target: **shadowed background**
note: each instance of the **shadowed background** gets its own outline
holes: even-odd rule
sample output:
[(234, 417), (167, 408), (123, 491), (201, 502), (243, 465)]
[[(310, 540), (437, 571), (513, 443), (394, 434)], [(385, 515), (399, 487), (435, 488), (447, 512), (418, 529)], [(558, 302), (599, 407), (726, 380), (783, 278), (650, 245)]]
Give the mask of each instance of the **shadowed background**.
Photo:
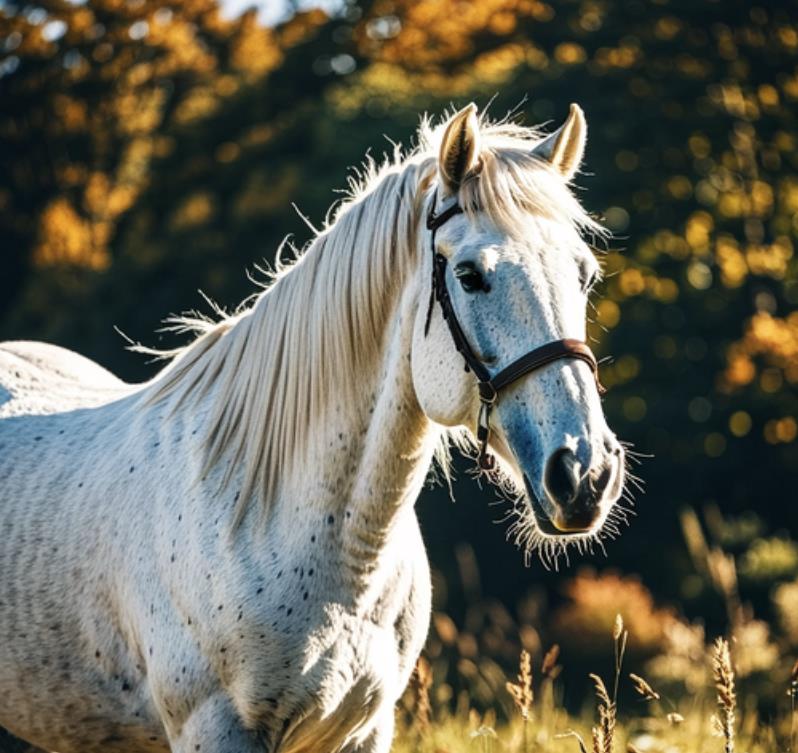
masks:
[(495, 664), (513, 661), (520, 643), (536, 653), (556, 639), (570, 668), (564, 694), (574, 700), (587, 662), (606, 655), (606, 635), (618, 610), (627, 618), (632, 661), (671, 656), (659, 669), (664, 678), (709, 636), (736, 624), (740, 644), (753, 647), (745, 675), (760, 683), (762, 699), (779, 697), (774, 646), (793, 653), (798, 645), (798, 394), (798, 287), (794, 246), (798, 224), (797, 132), (798, 12), (795, 3), (763, 4), (677, 0), (479, 0), (383, 0), (326, 4), (326, 8), (272, 4), (237, 15), (214, 0), (105, 0), (28, 3), (0, 0), (0, 339), (44, 339), (79, 351), (128, 380), (147, 379), (158, 367), (127, 351), (115, 327), (147, 345), (172, 346), (177, 340), (156, 330), (166, 314), (194, 308), (208, 311), (197, 289), (229, 309), (255, 290), (244, 272), (273, 258), (286, 235), (300, 248), (310, 237), (292, 202), (317, 226), (367, 149), (377, 158), (393, 141), (411, 142), (420, 114), (475, 101), (498, 118), (514, 107), (527, 123), (559, 124), (572, 100), (582, 104), (590, 133), (579, 196), (616, 236), (601, 254), (606, 277), (594, 298), (591, 331), (609, 393), (605, 400), (610, 426), (648, 458), (634, 471), (646, 482), (628, 529), (594, 556), (574, 557), (568, 569), (550, 574), (504, 541), (506, 507), (469, 479), (462, 461), (452, 504), (441, 488), (425, 492), (418, 507), (434, 573), (436, 613), (427, 652), (444, 674), (456, 665), (459, 684), (468, 681), (477, 704)]

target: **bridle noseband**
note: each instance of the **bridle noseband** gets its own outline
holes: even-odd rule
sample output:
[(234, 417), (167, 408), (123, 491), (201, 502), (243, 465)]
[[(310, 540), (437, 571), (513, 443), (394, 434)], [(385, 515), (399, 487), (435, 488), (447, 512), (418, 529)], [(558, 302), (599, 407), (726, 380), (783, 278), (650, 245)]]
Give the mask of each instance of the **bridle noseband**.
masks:
[(583, 341), (568, 338), (549, 342), (523, 355), (493, 376), (474, 352), (457, 319), (446, 284), (447, 258), (436, 250), (435, 239), (437, 229), (453, 217), (465, 211), (456, 202), (439, 214), (435, 214), (436, 196), (434, 196), (426, 220), (426, 226), (430, 233), (433, 267), (431, 292), (425, 327), (425, 337), (429, 331), (434, 301), (438, 301), (457, 350), (464, 357), (466, 371), (471, 370), (477, 379), (481, 405), (478, 418), (477, 437), (479, 444), (478, 464), (484, 470), (491, 471), (495, 465), (495, 459), (488, 451), (490, 432), (490, 417), (499, 392), (525, 375), (557, 360), (567, 358), (575, 358), (588, 364), (592, 370), (600, 395), (605, 391), (599, 380), (597, 360), (589, 346)]

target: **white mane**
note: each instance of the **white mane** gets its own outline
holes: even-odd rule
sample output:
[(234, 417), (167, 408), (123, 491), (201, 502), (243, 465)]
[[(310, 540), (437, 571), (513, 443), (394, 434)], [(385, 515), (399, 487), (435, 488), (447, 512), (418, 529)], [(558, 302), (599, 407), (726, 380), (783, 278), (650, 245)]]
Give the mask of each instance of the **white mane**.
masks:
[[(150, 404), (169, 399), (172, 412), (206, 396), (213, 395), (204, 442), (206, 472), (224, 457), (227, 469), (223, 484), (228, 484), (233, 469), (244, 466), (245, 478), (239, 499), (239, 515), (253, 495), (267, 507), (290, 473), (301, 474), (314, 439), (313, 427), (325, 421), (334, 404), (353, 404), (364, 374), (371, 373), (383, 353), (387, 320), (401, 291), (427, 250), (417, 246), (426, 197), (435, 180), (441, 131), (422, 121), (418, 146), (405, 156), (400, 147), (380, 166), (369, 159), (359, 182), (350, 181), (351, 195), (292, 264), (279, 268), (270, 285), (247, 307), (214, 323), (184, 316), (169, 321), (177, 328), (199, 333), (189, 346), (161, 354), (174, 360), (143, 390), (143, 399)], [(578, 229), (601, 233), (600, 227), (586, 214), (559, 174), (530, 153), (540, 137), (536, 130), (507, 122), (481, 124), (480, 169), (464, 181), (458, 198), (468, 216), (481, 210), (506, 233), (522, 227), (529, 213), (546, 216)]]

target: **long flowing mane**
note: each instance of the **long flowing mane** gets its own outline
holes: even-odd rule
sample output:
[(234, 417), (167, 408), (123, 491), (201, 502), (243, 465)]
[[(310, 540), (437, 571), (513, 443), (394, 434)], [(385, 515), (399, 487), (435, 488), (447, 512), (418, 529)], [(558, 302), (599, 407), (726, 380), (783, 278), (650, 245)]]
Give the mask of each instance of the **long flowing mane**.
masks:
[[(405, 155), (400, 146), (380, 165), (368, 159), (359, 180), (350, 182), (350, 195), (292, 264), (280, 267), (268, 286), (248, 307), (214, 322), (184, 316), (170, 320), (175, 327), (198, 333), (188, 346), (160, 354), (173, 359), (143, 390), (142, 399), (148, 404), (169, 400), (171, 413), (205, 397), (211, 398), (203, 442), (206, 472), (225, 459), (222, 487), (227, 485), (235, 468), (244, 466), (244, 481), (239, 498), (239, 517), (249, 499), (256, 497), (267, 507), (282, 485), (301, 473), (314, 442), (313, 428), (328, 418), (331, 404), (353, 403), (363, 375), (373, 369), (383, 352), (387, 320), (402, 289), (421, 258), (419, 227), (423, 205), (435, 180), (441, 131), (423, 120), (417, 146)], [(480, 171), (462, 184), (458, 199), (469, 217), (483, 211), (501, 229), (520, 232), (532, 214), (554, 219), (577, 231), (601, 232), (559, 176), (530, 152), (541, 137), (536, 130), (505, 121), (481, 124)]]

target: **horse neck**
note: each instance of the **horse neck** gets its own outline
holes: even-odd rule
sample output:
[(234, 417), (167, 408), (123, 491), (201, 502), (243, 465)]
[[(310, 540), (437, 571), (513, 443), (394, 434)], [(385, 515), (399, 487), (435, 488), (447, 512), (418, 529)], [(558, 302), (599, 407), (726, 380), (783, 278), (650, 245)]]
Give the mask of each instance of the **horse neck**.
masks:
[[(340, 556), (345, 569), (357, 579), (364, 579), (378, 566), (386, 549), (401, 536), (401, 523), (412, 510), (427, 473), (440, 433), (421, 411), (413, 386), (410, 353), (418, 301), (417, 291), (410, 289), (400, 296), (386, 318), (385, 344), (382, 357), (369, 372), (358, 375), (359, 388), (354, 404), (340, 405), (327, 414), (335, 419), (322, 421), (316, 430), (325, 437), (327, 449), (322, 456), (308, 459), (308, 478), (301, 487), (280, 495), (283, 500), (302, 500), (305, 508), (302, 518), (316, 523), (323, 521), (340, 527)], [(294, 505), (285, 505), (284, 510), (294, 510)], [(288, 524), (296, 525), (296, 518)]]
[(347, 541), (346, 553), (353, 564), (366, 565), (387, 542), (395, 527), (396, 520), (405, 511), (411, 510), (424, 482), (440, 433), (426, 417), (420, 407), (413, 387), (410, 354), (417, 302), (414, 295), (406, 295), (400, 303), (401, 309), (393, 319), (395, 323), (382, 370), (373, 382), (374, 397), (371, 401), (373, 409), (366, 426), (354, 427), (366, 430), (357, 456), (358, 464), (349, 500), (353, 510), (351, 531)]
[(250, 544), (257, 547), (262, 528), (252, 524), (268, 517), (275, 532), (290, 537), (302, 527), (309, 540), (313, 534), (306, 529), (322, 520), (336, 523), (337, 552), (356, 568), (368, 568), (388, 544), (402, 510), (412, 510), (439, 435), (421, 411), (413, 387), (410, 359), (414, 323), (430, 276), (417, 209), (418, 187), (429, 166), (422, 163), (402, 167), (380, 178), (369, 194), (346, 209), (330, 230), (317, 239), (295, 267), (284, 274), (247, 314), (209, 328), (144, 395), (150, 405), (169, 399), (172, 416), (194, 414), (204, 440), (201, 476), (227, 494), (236, 486), (233, 529), (246, 518), (251, 534)]

